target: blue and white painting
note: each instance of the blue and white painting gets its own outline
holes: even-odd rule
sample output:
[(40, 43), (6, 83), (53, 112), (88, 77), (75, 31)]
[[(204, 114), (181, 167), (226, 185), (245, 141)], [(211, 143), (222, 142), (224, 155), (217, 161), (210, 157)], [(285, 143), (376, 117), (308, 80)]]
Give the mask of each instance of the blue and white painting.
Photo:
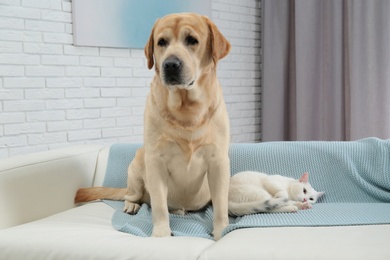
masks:
[(81, 46), (94, 46), (107, 47), (130, 48), (143, 48), (148, 40), (152, 27), (157, 19), (171, 13), (190, 12), (194, 12), (211, 17), (211, 0), (72, 0), (73, 24), (74, 44)]

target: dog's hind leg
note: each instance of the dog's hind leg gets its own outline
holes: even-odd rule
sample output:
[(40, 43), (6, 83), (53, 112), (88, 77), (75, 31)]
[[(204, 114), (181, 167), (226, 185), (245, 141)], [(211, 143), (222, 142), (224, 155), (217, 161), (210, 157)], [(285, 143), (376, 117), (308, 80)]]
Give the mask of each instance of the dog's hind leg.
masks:
[(144, 174), (144, 156), (143, 154), (144, 152), (142, 148), (137, 151), (135, 158), (129, 166), (128, 171), (127, 192), (124, 197), (125, 201), (125, 205), (123, 211), (130, 214), (136, 214), (140, 208), (140, 204), (145, 202), (149, 204), (149, 196), (145, 188), (145, 183), (143, 178)]

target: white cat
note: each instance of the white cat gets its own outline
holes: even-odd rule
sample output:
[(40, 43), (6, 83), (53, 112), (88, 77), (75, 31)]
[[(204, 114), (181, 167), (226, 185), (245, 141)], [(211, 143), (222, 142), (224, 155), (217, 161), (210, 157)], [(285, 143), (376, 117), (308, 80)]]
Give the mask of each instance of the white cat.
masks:
[(238, 173), (231, 178), (229, 190), (229, 214), (233, 216), (240, 216), (248, 214), (278, 212), (295, 212), (299, 209), (308, 209), (325, 193), (315, 191), (308, 182), (309, 175), (306, 171), (298, 180), (291, 178), (278, 175), (268, 175), (264, 173), (249, 171)]

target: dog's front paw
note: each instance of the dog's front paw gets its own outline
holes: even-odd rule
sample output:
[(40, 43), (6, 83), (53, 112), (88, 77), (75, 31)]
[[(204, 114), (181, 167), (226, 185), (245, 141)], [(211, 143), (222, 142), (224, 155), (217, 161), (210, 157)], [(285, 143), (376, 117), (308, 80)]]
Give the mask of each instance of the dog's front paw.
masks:
[(172, 234), (172, 233), (169, 227), (154, 227), (153, 230), (152, 236), (155, 237), (164, 237), (171, 236)]
[(222, 233), (225, 228), (226, 228), (227, 224), (225, 225), (215, 225), (212, 233), (213, 236), (215, 241), (219, 240), (222, 236)]
[(222, 231), (217, 231), (214, 229), (212, 233), (212, 237), (213, 236), (215, 241), (218, 241), (222, 236)]
[(135, 203), (125, 200), (125, 205), (123, 211), (129, 214), (135, 214), (139, 211), (140, 207), (140, 205), (136, 203)]

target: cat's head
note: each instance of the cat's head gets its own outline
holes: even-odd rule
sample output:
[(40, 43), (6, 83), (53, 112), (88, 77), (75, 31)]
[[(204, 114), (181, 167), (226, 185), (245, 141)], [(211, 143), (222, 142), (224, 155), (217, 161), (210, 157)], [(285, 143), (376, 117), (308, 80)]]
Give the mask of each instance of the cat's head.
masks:
[(312, 187), (308, 181), (309, 175), (306, 171), (299, 179), (292, 183), (290, 187), (289, 192), (290, 199), (294, 200), (295, 201), (308, 202), (312, 204), (316, 203), (319, 198), (324, 195), (324, 192), (318, 192), (312, 188)]

